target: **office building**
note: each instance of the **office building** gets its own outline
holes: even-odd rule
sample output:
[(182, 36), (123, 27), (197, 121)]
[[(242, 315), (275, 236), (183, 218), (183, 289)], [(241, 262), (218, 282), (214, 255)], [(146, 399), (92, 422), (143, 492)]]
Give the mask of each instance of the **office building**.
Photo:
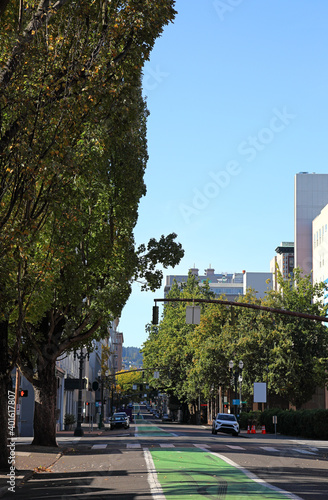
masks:
[[(328, 286), (328, 204), (321, 211), (319, 215), (313, 220), (312, 227), (312, 240), (313, 262), (313, 282), (325, 282)], [(326, 294), (324, 302), (328, 303), (328, 294)]]
[(302, 172), (295, 175), (294, 186), (294, 227), (295, 235), (294, 239), (295, 247), (295, 267), (301, 268), (305, 274), (309, 274), (312, 270), (312, 221), (319, 215), (321, 210), (328, 204), (328, 174), (321, 174)]
[[(250, 272), (243, 271), (238, 273), (230, 273), (224, 272), (216, 274), (214, 269), (210, 267), (204, 271), (204, 274), (199, 274), (199, 269), (194, 267), (189, 270), (197, 279), (201, 285), (207, 281), (209, 284), (210, 290), (214, 293), (216, 297), (225, 296), (226, 300), (234, 301), (245, 294), (248, 288), (254, 289), (258, 298), (264, 297), (265, 292), (272, 287), (272, 273)], [(164, 295), (166, 296), (175, 281), (181, 286), (188, 281), (188, 275), (170, 275), (166, 277), (166, 282), (164, 290)]]

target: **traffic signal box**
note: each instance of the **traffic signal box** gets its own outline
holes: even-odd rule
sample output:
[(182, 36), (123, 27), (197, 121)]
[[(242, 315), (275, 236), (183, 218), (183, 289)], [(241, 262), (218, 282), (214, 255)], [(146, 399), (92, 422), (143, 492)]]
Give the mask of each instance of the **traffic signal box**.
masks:
[(159, 307), (155, 305), (156, 306), (153, 306), (152, 323), (154, 325), (158, 325), (159, 319)]

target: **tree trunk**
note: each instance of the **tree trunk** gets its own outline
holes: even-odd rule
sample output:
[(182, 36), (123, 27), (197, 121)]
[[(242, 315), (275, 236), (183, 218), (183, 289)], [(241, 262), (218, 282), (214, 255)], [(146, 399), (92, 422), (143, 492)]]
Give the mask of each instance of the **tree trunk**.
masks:
[[(0, 408), (0, 470), (8, 471), (10, 467), (9, 460), (9, 450), (10, 438), (14, 436), (12, 415), (15, 404), (10, 391), (12, 390), (10, 373), (9, 372), (8, 345), (8, 323), (5, 321), (0, 322), (0, 398), (1, 403)], [(8, 414), (10, 418), (8, 422)]]
[(55, 417), (56, 401), (56, 392), (55, 360), (46, 360), (43, 358), (43, 364), (39, 363), (38, 370), (38, 379), (37, 383), (33, 384), (35, 400), (34, 413), (34, 437), (32, 445), (45, 446), (57, 446), (56, 437), (56, 421)]

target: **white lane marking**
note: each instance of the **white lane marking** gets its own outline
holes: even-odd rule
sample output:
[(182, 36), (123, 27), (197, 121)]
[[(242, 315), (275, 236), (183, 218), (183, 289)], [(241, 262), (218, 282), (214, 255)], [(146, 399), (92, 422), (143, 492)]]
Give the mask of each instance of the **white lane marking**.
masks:
[(258, 477), (254, 474), (236, 463), (226, 457), (225, 456), (215, 452), (211, 452), (206, 449), (204, 449), (199, 446), (196, 446), (200, 449), (207, 453), (210, 453), (224, 461), (230, 465), (240, 470), (248, 477), (252, 480), (268, 488), (279, 492), (283, 494), (292, 500), (302, 500), (301, 497), (281, 489), (268, 483), (264, 480)]
[(127, 443), (127, 448), (141, 448), (141, 444), (139, 443)]
[(160, 500), (166, 500), (161, 486), (159, 482), (155, 466), (150, 452), (148, 448), (146, 448), (143, 450), (147, 468), (148, 472), (148, 476), (147, 478), (151, 493), (153, 499)]
[(91, 449), (105, 449), (107, 446), (107, 444), (94, 444)]
[(273, 447), (259, 447), (262, 449), (266, 451), (273, 452), (279, 452), (279, 450)]
[(245, 448), (241, 447), (242, 446), (232, 445), (225, 445), (229, 448), (234, 449), (245, 450)]
[(303, 449), (301, 449), (293, 448), (292, 450), (299, 453), (304, 454), (312, 455), (316, 455), (316, 453), (314, 453), (314, 452)]

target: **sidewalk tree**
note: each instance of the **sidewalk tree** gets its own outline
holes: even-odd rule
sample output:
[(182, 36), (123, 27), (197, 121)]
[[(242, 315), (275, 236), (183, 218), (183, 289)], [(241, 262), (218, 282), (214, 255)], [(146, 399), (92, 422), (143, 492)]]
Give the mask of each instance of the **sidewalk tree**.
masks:
[(227, 369), (230, 357), (230, 351), (233, 347), (230, 328), (231, 314), (231, 308), (223, 305), (219, 305), (209, 304), (205, 309), (202, 315), (200, 324), (194, 330), (189, 339), (191, 348), (193, 353), (192, 363), (188, 375), (188, 380), (190, 391), (201, 393), (204, 397), (209, 398), (219, 386), (229, 386), (229, 373)]
[[(116, 161), (110, 170), (125, 179), (125, 193), (134, 187), (134, 177), (130, 183), (121, 157), (123, 146), (119, 141), (126, 138), (126, 98), (133, 86), (139, 93), (142, 67), (163, 27), (174, 18), (174, 1), (153, 2), (136, 0), (111, 2), (104, 0), (98, 2), (62, 0), (52, 3), (47, 0), (20, 2), (14, 0), (1, 3), (0, 10), (0, 251), (2, 262), (0, 294), (1, 344), (6, 344), (8, 325), (11, 330), (11, 355), (6, 357), (0, 374), (1, 394), (6, 390), (11, 368), (19, 351), (23, 365), (24, 349), (21, 339), (39, 342), (46, 340), (46, 345), (58, 348), (59, 331), (63, 325), (72, 334), (58, 350), (58, 354), (90, 336), (105, 319), (109, 306), (103, 316), (96, 318), (102, 303), (111, 298), (111, 311), (120, 310), (130, 291), (132, 275), (144, 276), (149, 271), (151, 289), (158, 281), (158, 273), (153, 269), (154, 251), (135, 250), (130, 227), (116, 228), (115, 213), (107, 213), (110, 229), (102, 225), (102, 231), (89, 228), (88, 211), (77, 203), (87, 179), (96, 183), (98, 173), (92, 161), (97, 148), (102, 149), (103, 143), (97, 144), (97, 130), (100, 136), (106, 129), (110, 139), (118, 135), (119, 154), (112, 150), (103, 154), (107, 161)], [(112, 260), (107, 259), (103, 269), (84, 265), (80, 260), (85, 248), (80, 248), (78, 258), (71, 249), (76, 242), (83, 245), (79, 225), (81, 214), (84, 220), (83, 230), (87, 230), (89, 251), (102, 256), (107, 245), (105, 236), (119, 236), (110, 247)], [(143, 125), (140, 132), (134, 128), (131, 138), (139, 135), (140, 142), (137, 153), (133, 144), (128, 150), (143, 157), (137, 178), (143, 176), (145, 139)], [(120, 212), (118, 219), (128, 207), (129, 216), (134, 212), (131, 228), (135, 224), (138, 204), (133, 193), (131, 207), (127, 198), (125, 204), (112, 203), (111, 208)], [(165, 262), (173, 262), (170, 257), (172, 247), (181, 252), (171, 237), (162, 238), (172, 246), (166, 252), (158, 250)], [(90, 289), (84, 284), (76, 291), (72, 285), (68, 286), (69, 279), (83, 282), (83, 278), (91, 279)], [(90, 195), (90, 202), (96, 200), (97, 210), (91, 210), (90, 219), (100, 210), (101, 198), (98, 190), (95, 196)], [(5, 444), (6, 417), (1, 413), (1, 450)], [(73, 293), (73, 307), (63, 298), (69, 291)], [(96, 296), (87, 313), (84, 308), (90, 296)], [(101, 232), (102, 244), (91, 245)], [(62, 247), (57, 242), (69, 234), (69, 238)], [(81, 305), (77, 306), (80, 291), (85, 294)], [(66, 213), (59, 214), (64, 199)], [(111, 193), (116, 202), (117, 186)], [(149, 246), (160, 247), (160, 242), (152, 242)], [(47, 322), (52, 326), (48, 331), (44, 330)], [(117, 133), (117, 124), (124, 129)], [(72, 194), (74, 203), (67, 201)], [(78, 267), (81, 275), (74, 274)], [(94, 143), (90, 146), (92, 134)]]
[[(199, 387), (197, 389), (191, 388), (188, 376), (192, 367), (193, 357), (193, 348), (191, 341), (195, 325), (186, 324), (186, 303), (180, 302), (169, 302), (164, 305), (164, 310), (162, 319), (159, 325), (150, 327), (149, 333), (149, 337), (143, 346), (142, 350), (145, 368), (159, 370), (160, 374), (159, 379), (153, 380), (152, 384), (157, 390), (162, 390), (177, 397), (182, 402), (193, 402), (198, 395)], [(207, 282), (200, 286), (199, 281), (190, 271), (186, 284), (180, 284), (174, 282), (167, 298), (193, 298), (197, 303), (197, 298), (208, 298), (212, 297), (209, 287)], [(203, 311), (207, 306), (202, 306)]]
[[(320, 322), (298, 317), (246, 309), (242, 309), (239, 314), (235, 332), (235, 337), (232, 341), (236, 360), (240, 359), (244, 362), (243, 377), (243, 395), (251, 400), (253, 396), (253, 382), (266, 382), (269, 396), (277, 396), (285, 401), (293, 404), (298, 408), (310, 400), (317, 387), (323, 387), (327, 382), (328, 352), (328, 340), (327, 327)], [(302, 275), (301, 270), (295, 268), (294, 276), (285, 281), (278, 270), (279, 291), (269, 290), (264, 298), (258, 301), (253, 293), (253, 299), (248, 292), (248, 300), (253, 300), (264, 306), (322, 316), (326, 316), (327, 307), (322, 302), (326, 287), (324, 283), (312, 284), (311, 277)], [(247, 297), (243, 297), (241, 301), (246, 302)]]
[[(151, 240), (151, 246), (135, 249), (133, 235), (133, 230), (137, 214), (136, 208), (143, 190), (136, 190), (137, 184), (141, 182), (143, 171), (129, 149), (127, 141), (122, 141), (122, 145), (110, 148), (111, 156), (109, 174), (112, 178), (101, 184), (99, 175), (96, 182), (98, 187), (93, 186), (93, 182), (82, 183), (80, 194), (80, 213), (76, 221), (66, 227), (60, 226), (60, 231), (54, 236), (55, 246), (61, 249), (66, 258), (65, 264), (60, 267), (56, 281), (51, 287), (51, 306), (39, 322), (25, 323), (24, 342), (20, 351), (19, 364), (25, 376), (33, 383), (36, 397), (34, 428), (34, 444), (49, 445), (55, 443), (55, 429), (54, 420), (50, 418), (54, 414), (55, 392), (55, 363), (58, 356), (81, 344), (85, 343), (91, 338), (106, 336), (108, 323), (120, 314), (131, 292), (131, 283), (136, 277), (145, 278), (147, 286), (152, 290), (156, 289), (157, 273), (153, 282), (151, 279), (155, 264), (172, 265), (178, 263), (183, 253), (181, 246), (175, 242), (176, 235), (162, 236), (159, 241)], [(50, 287), (48, 279), (44, 285), (46, 292)], [(134, 187), (127, 193), (129, 183), (133, 183)], [(121, 165), (115, 177), (117, 163)], [(60, 208), (67, 208), (64, 201)]]
[[(328, 382), (328, 339), (327, 326), (320, 322), (312, 320), (281, 315), (275, 315), (271, 320), (271, 329), (269, 330), (271, 350), (269, 354), (268, 379), (269, 390), (288, 399), (297, 408), (309, 401), (314, 394), (317, 387), (324, 387)], [(265, 300), (265, 305), (270, 305), (292, 311), (303, 312), (320, 316), (327, 316), (327, 307), (323, 301), (327, 288), (324, 282), (312, 283), (311, 276), (304, 276), (300, 269), (294, 269), (294, 276), (285, 281), (279, 272), (278, 276), (280, 288), (278, 293), (271, 291)]]
[[(130, 372), (126, 372), (125, 370), (120, 371), (115, 374), (117, 384), (119, 384), (121, 391), (121, 397), (124, 401), (128, 395), (133, 401), (137, 401), (139, 398), (140, 389), (140, 385), (146, 383), (146, 380), (144, 379), (141, 371), (132, 371), (133, 369), (132, 367)], [(135, 384), (137, 387), (135, 390), (133, 387)]]

